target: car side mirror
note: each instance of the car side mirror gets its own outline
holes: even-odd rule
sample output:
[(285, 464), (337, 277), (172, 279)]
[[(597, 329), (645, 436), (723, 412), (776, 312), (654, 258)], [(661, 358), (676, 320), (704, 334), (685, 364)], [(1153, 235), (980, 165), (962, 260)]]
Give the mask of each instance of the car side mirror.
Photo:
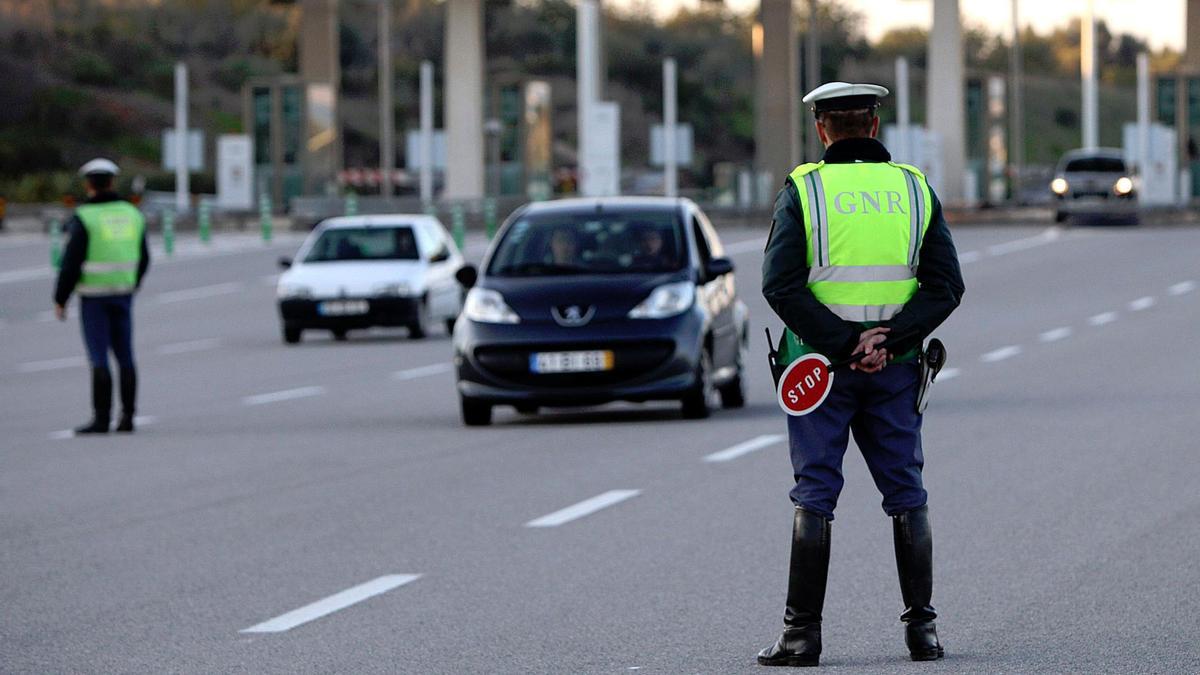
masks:
[(285, 257), (280, 257), (278, 260), (278, 264), (280, 268), (284, 269), (288, 269), (292, 266), (293, 262), (291, 258)]
[(443, 247), (433, 254), (429, 261), (432, 263), (437, 263), (444, 262), (450, 259), (450, 253), (448, 249)]
[(464, 289), (470, 289), (475, 285), (478, 279), (478, 270), (472, 265), (467, 264), (463, 266), (456, 272), (455, 277), (458, 282), (462, 285)]
[(726, 257), (718, 257), (710, 260), (706, 266), (705, 271), (708, 279), (714, 279), (733, 272), (734, 266), (732, 260)]

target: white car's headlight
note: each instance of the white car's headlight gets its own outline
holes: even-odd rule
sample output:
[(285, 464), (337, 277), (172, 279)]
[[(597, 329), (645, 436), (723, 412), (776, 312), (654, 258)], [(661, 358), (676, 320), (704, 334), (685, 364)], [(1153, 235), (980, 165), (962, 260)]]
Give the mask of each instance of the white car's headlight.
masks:
[(277, 285), (277, 296), (282, 299), (293, 298), (308, 298), (312, 297), (312, 288), (301, 284), (282, 282)]
[(1063, 195), (1069, 190), (1069, 183), (1063, 178), (1059, 177), (1052, 180), (1050, 187), (1053, 192), (1058, 195)]
[(463, 313), (469, 320), (482, 323), (509, 324), (519, 323), (520, 319), (516, 313), (506, 304), (502, 295), (494, 290), (476, 287), (471, 289), (466, 296)]
[(390, 283), (378, 284), (372, 288), (372, 294), (378, 296), (407, 296), (411, 295), (411, 288), (407, 283), (401, 282), (396, 283)]
[(1134, 187), (1133, 181), (1128, 177), (1123, 176), (1116, 181), (1114, 187), (1115, 193), (1122, 196), (1131, 193)]
[(628, 317), (636, 319), (657, 319), (670, 317), (682, 313), (691, 307), (695, 299), (695, 284), (690, 281), (686, 281), (662, 285), (654, 289), (646, 299), (635, 307), (629, 312)]

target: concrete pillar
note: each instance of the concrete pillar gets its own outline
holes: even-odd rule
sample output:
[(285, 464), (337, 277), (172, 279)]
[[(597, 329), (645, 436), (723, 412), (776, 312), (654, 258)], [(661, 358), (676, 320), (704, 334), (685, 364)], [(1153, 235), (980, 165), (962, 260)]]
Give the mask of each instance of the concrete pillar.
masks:
[(964, 68), (962, 33), (958, 0), (933, 0), (933, 27), (930, 35), (928, 59), (927, 110), (927, 125), (930, 130), (940, 135), (942, 185), (933, 185), (943, 203), (952, 204), (961, 203), (964, 199), (964, 175), (966, 170)]
[(1081, 20), (1081, 60), (1082, 96), (1081, 107), (1082, 147), (1090, 150), (1099, 147), (1098, 96), (1097, 63), (1095, 36), (1095, 27), (1094, 0), (1088, 0), (1087, 9)]
[(481, 199), (484, 195), (483, 76), (484, 68), (484, 48), (482, 0), (446, 0), (446, 13), (444, 121), (446, 132), (446, 175), (444, 195), (450, 199)]
[(1184, 70), (1200, 75), (1200, 0), (1187, 0), (1186, 11), (1186, 33), (1185, 54), (1183, 62)]
[(756, 169), (760, 172), (770, 172), (772, 184), (779, 186), (800, 161), (800, 96), (798, 88), (798, 46), (791, 0), (761, 0), (758, 22), (754, 25), (753, 45), (756, 62), (756, 86), (755, 115)]

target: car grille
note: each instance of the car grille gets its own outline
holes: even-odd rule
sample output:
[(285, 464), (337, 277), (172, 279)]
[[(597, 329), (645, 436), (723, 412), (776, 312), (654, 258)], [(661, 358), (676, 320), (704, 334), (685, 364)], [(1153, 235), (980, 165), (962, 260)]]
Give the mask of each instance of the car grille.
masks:
[[(516, 346), (496, 346), (480, 347), (475, 350), (475, 359), (484, 370), (494, 377), (512, 383), (537, 387), (556, 388), (589, 387), (612, 385), (634, 380), (656, 369), (668, 360), (674, 352), (673, 342), (662, 340), (652, 340), (633, 343), (583, 343), (561, 344), (532, 344)], [(537, 352), (564, 351), (585, 351), (590, 350), (612, 350), (614, 358), (613, 370), (597, 372), (541, 374), (530, 372), (530, 354)]]

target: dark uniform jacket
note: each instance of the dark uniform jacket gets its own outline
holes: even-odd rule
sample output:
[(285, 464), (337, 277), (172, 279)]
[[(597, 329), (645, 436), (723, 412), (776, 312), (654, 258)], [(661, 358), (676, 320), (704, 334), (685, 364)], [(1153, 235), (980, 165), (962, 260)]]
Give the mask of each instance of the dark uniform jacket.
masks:
[[(877, 325), (891, 328), (891, 335), (899, 337), (912, 333), (911, 337), (893, 346), (891, 354), (903, 354), (920, 345), (952, 312), (960, 303), (964, 288), (956, 251), (938, 198), (932, 193), (932, 218), (920, 249), (917, 276), (918, 290), (901, 311), (890, 320), (876, 324), (862, 324), (842, 319), (818, 301), (808, 288), (807, 243), (801, 204), (794, 184), (789, 179), (778, 195), (763, 264), (763, 295), (788, 328), (810, 346), (834, 360), (848, 358), (857, 345), (860, 333), (869, 326)], [(829, 146), (824, 155), (824, 163), (887, 162), (892, 158), (886, 148), (875, 139), (859, 138), (838, 141)]]
[[(54, 295), (55, 304), (64, 306), (81, 278), (83, 265), (86, 259), (88, 246), (88, 232), (76, 214), (64, 226), (69, 238), (62, 257)], [(149, 251), (145, 234), (143, 234), (137, 277), (137, 285), (139, 288), (150, 263)], [(99, 194), (87, 200), (88, 204), (113, 202), (122, 200), (116, 193), (108, 192)]]

